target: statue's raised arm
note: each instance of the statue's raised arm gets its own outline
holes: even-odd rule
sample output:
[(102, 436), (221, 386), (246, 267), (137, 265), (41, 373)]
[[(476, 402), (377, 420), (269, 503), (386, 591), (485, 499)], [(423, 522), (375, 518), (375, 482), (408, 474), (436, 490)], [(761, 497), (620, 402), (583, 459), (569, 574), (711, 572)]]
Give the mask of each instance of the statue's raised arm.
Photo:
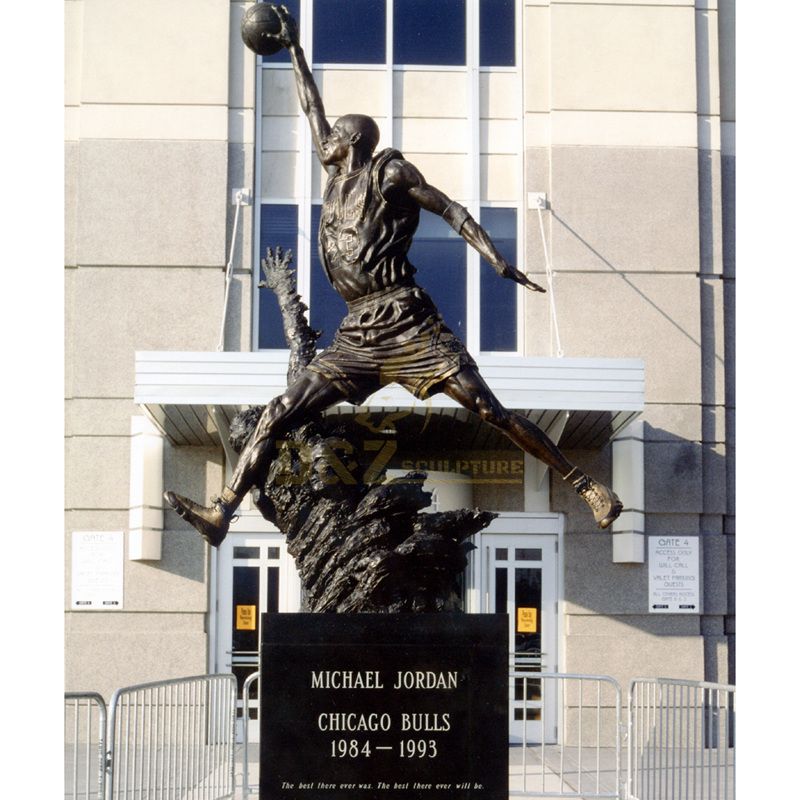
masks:
[(326, 117), (323, 103), (319, 92), (299, 41), (298, 25), (285, 5), (275, 6), (275, 10), (281, 23), (280, 31), (273, 36), (290, 53), (301, 107), (309, 122), (316, 151), (320, 160), (329, 172), (336, 169), (325, 163), (325, 146), (331, 131), (331, 127)]

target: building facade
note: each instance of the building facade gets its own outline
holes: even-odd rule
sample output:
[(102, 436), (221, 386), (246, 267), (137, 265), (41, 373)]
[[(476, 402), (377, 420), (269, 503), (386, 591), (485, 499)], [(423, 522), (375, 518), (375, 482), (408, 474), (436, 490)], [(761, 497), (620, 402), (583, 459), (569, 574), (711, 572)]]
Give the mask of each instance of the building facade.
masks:
[[(462, 337), (501, 400), (547, 429), (568, 457), (620, 493), (627, 510), (609, 531), (598, 532), (580, 500), (561, 482), (478, 420), (439, 396), (420, 403), (394, 385), (377, 392), (358, 410), (344, 404), (330, 413), (359, 417), (376, 430), (375, 453), (393, 472), (428, 469), (435, 508), (478, 506), (500, 515), (476, 540), (463, 592), (466, 611), (511, 613), (512, 650), (548, 670), (613, 675), (623, 686), (635, 674), (734, 682), (733, 255), (734, 143), (734, 0), (590, 2), (531, 0), (293, 0), (301, 39), (331, 121), (343, 113), (369, 113), (382, 129), (380, 147), (397, 147), (432, 183), (469, 208), (509, 259), (550, 290), (537, 296), (500, 280), (440, 219), (425, 213), (410, 257), (450, 327)], [(291, 248), (312, 325), (329, 341), (345, 307), (326, 283), (315, 249), (323, 182), (286, 53), (258, 59), (242, 45), (239, 30), (245, 1), (66, 0), (66, 689), (111, 692), (118, 686), (210, 671), (235, 671), (241, 678), (254, 668), (257, 631), (244, 618), (252, 611), (298, 611), (298, 580), (280, 534), (247, 507), (220, 549), (212, 550), (160, 498), (164, 487), (204, 500), (219, 492), (237, 457), (227, 445), (227, 427), (238, 408), (265, 402), (285, 386), (286, 350), (274, 299), (257, 285), (265, 247)], [(673, 540), (698, 561), (693, 609), (654, 609), (651, 548)]]

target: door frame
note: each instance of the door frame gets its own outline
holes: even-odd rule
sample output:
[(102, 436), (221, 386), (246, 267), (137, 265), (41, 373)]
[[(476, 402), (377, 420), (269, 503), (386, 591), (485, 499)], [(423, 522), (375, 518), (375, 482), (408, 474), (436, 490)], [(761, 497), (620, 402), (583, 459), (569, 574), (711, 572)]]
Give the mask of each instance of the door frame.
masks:
[[(288, 553), (285, 537), (278, 529), (258, 516), (245, 512), (237, 522), (235, 529), (231, 529), (219, 548), (215, 549), (212, 556), (213, 600), (209, 630), (209, 648), (213, 647), (213, 653), (210, 657), (213, 673), (232, 673), (232, 646), (233, 624), (233, 547), (257, 543), (262, 546), (276, 546), (280, 548), (280, 555), (277, 564), (279, 571), (278, 609), (281, 613), (299, 611), (301, 602), (301, 584), (293, 559)], [(251, 735), (257, 735), (258, 718), (247, 722)], [(241, 737), (240, 721), (237, 717), (237, 742)], [(263, 598), (265, 587), (262, 576), (260, 584), (260, 594)], [(259, 688), (257, 684), (254, 688), (257, 696)]]
[[(555, 545), (555, 627), (554, 660), (547, 665), (547, 672), (557, 672), (564, 661), (564, 552), (563, 543), (565, 518), (563, 513), (543, 512), (503, 512), (488, 526), (472, 539), (477, 548), (470, 553), (465, 592), (465, 612), (470, 613), (488, 613), (491, 606), (490, 592), (489, 565), (486, 560), (486, 549), (491, 544), (496, 544), (500, 537), (533, 536), (553, 537)], [(562, 728), (562, 721), (557, 719), (556, 739)], [(512, 720), (510, 719), (510, 741), (517, 741), (511, 734)]]

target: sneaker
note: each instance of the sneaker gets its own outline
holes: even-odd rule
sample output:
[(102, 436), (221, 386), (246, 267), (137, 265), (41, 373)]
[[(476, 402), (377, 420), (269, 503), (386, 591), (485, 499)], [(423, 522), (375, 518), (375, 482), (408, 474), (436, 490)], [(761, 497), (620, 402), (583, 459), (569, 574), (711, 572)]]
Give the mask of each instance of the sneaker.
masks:
[(606, 530), (622, 512), (623, 505), (616, 494), (610, 489), (583, 473), (579, 473), (579, 477), (571, 481), (576, 491), (589, 506), (599, 527)]
[(177, 514), (190, 523), (211, 546), (218, 547), (224, 539), (228, 531), (230, 522), (233, 517), (233, 511), (219, 498), (212, 498), (212, 507), (204, 507), (189, 499), (176, 494), (171, 491), (164, 492), (164, 498)]

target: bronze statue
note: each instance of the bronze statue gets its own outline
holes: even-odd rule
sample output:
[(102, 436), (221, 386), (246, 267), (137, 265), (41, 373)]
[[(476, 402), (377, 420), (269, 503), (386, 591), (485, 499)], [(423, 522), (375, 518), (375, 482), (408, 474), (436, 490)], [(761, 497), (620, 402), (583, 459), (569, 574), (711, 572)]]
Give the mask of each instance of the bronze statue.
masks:
[(222, 542), (238, 506), (275, 455), (278, 437), (343, 399), (357, 405), (384, 384), (395, 381), (420, 398), (442, 392), (505, 433), (511, 441), (570, 481), (591, 509), (600, 528), (607, 528), (623, 509), (617, 495), (567, 461), (555, 444), (533, 422), (503, 407), (481, 377), (475, 363), (460, 340), (446, 326), (430, 298), (414, 281), (415, 269), (406, 257), (423, 208), (440, 216), (501, 275), (536, 291), (545, 291), (504, 260), (489, 237), (466, 209), (426, 182), (420, 171), (396, 150), (387, 149), (375, 154), (380, 129), (371, 117), (355, 114), (344, 115), (331, 127), (299, 41), (296, 24), (284, 5), (276, 9), (281, 29), (263, 37), (286, 48), (291, 56), (301, 106), (309, 121), (317, 154), (327, 173), (319, 231), (320, 260), (332, 285), (347, 303), (348, 311), (329, 348), (317, 355), (280, 396), (268, 403), (242, 452), (229, 486), (207, 508), (167, 490), (165, 500), (214, 547)]

